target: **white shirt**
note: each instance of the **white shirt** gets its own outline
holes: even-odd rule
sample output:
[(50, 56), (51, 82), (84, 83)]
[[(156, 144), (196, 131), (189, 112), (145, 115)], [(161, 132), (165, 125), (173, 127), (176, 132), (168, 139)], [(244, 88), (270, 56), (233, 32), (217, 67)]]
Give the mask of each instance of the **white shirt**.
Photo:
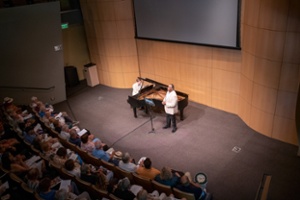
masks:
[(141, 88), (141, 84), (143, 83), (140, 82), (135, 82), (132, 86), (132, 90), (133, 88), (132, 92), (132, 96), (138, 94)]

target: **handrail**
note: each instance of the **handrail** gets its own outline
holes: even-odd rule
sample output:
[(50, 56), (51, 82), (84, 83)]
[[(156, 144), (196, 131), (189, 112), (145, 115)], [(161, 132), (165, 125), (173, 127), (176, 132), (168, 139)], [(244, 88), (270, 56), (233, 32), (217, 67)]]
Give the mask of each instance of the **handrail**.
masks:
[(39, 87), (30, 87), (14, 86), (0, 86), (1, 89), (14, 89), (29, 90), (51, 90), (55, 89), (55, 86), (47, 87), (49, 88)]

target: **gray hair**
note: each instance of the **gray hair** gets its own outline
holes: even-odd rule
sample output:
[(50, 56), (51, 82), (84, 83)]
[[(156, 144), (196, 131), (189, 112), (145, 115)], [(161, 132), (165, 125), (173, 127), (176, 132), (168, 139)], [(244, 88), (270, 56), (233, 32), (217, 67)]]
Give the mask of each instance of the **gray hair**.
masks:
[(129, 163), (130, 159), (130, 154), (128, 152), (124, 153), (124, 155), (122, 157), (123, 164), (124, 163)]

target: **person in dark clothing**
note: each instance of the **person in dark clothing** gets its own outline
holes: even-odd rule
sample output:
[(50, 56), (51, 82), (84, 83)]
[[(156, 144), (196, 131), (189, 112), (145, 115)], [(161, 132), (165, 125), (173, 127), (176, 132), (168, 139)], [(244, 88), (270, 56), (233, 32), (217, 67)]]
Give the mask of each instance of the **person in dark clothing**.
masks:
[(196, 200), (197, 199), (201, 200), (205, 199), (206, 193), (201, 187), (199, 184), (195, 183), (194, 182), (189, 180), (188, 176), (184, 175), (180, 178), (180, 183), (175, 186), (178, 189), (184, 192), (190, 193), (194, 194)]
[(130, 191), (130, 182), (128, 178), (123, 178), (125, 179), (121, 179), (118, 184), (116, 189), (113, 191), (113, 195), (115, 195), (115, 196), (124, 200), (133, 200), (135, 197), (134, 193)]

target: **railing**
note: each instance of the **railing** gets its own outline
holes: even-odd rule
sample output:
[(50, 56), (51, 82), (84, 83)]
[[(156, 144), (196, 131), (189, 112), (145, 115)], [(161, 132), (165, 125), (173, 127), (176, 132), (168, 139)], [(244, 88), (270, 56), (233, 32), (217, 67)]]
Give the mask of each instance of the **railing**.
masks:
[(0, 89), (12, 89), (27, 90), (40, 90), (47, 91), (54, 90), (55, 88), (55, 86), (47, 87), (48, 88), (42, 87), (31, 87), (15, 86), (0, 86)]

